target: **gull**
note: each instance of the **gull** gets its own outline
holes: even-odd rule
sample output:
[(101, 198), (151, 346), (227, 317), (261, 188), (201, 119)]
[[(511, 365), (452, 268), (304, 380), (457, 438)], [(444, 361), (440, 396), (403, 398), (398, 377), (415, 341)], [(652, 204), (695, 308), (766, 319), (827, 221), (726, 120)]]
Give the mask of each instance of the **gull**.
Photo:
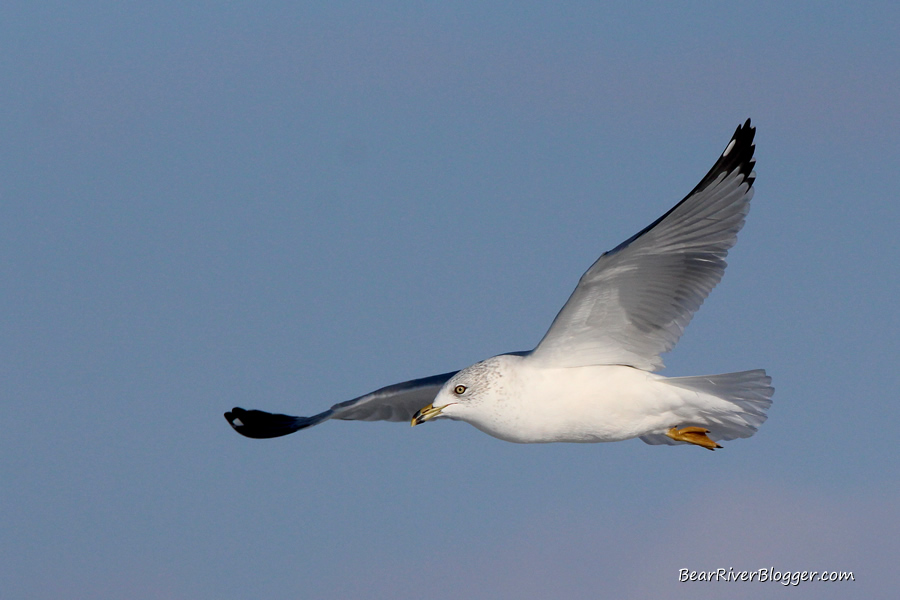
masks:
[(538, 345), (533, 350), (497, 355), (460, 370), (395, 384), (338, 404), (314, 416), (300, 417), (234, 408), (224, 416), (237, 432), (249, 438), (276, 438), (329, 420), (410, 421), (413, 426), (437, 419), (461, 420), (494, 437), (515, 443), (581, 442), (612, 442), (635, 438), (654, 445), (690, 444), (711, 450), (723, 447), (717, 442), (750, 437), (766, 419), (774, 389), (764, 369), (703, 376), (667, 377), (654, 373), (664, 367), (660, 355), (673, 349), (695, 312), (724, 274), (726, 256), (744, 223), (753, 194), (755, 131), (748, 118), (736, 131), (713, 167), (690, 193), (656, 221), (603, 255), (588, 269)]

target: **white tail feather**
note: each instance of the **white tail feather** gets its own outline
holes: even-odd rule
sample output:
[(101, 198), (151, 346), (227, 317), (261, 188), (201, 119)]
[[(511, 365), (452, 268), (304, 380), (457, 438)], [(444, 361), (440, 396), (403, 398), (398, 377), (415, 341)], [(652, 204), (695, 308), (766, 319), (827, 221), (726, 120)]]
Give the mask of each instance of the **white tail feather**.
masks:
[[(709, 437), (716, 441), (750, 437), (767, 418), (766, 412), (771, 405), (774, 389), (771, 385), (771, 378), (761, 369), (716, 375), (664, 378), (665, 383), (684, 389), (697, 392), (699, 398), (707, 399), (696, 406), (700, 415), (696, 422), (686, 422), (681, 425), (703, 426), (710, 430)], [(642, 440), (649, 444), (680, 444), (663, 433), (641, 436)], [(726, 402), (708, 403), (710, 397)]]

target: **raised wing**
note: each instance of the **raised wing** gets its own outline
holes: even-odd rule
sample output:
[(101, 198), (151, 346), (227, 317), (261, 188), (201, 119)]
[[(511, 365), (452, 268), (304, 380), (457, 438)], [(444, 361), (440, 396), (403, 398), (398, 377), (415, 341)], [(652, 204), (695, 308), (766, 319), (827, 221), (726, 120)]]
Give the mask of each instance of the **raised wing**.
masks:
[(663, 369), (661, 354), (673, 348), (696, 311), (724, 273), (726, 256), (744, 222), (753, 193), (754, 138), (755, 130), (748, 119), (735, 133), (717, 162), (690, 194), (651, 225), (600, 257), (582, 277), (573, 293), (530, 358), (551, 365), (569, 367), (602, 364), (630, 365), (645, 370)]
[(417, 411), (431, 403), (445, 382), (455, 375), (455, 371), (425, 378), (413, 380), (388, 386), (354, 399), (336, 404), (328, 410), (310, 417), (299, 417), (272, 413), (256, 410), (247, 410), (237, 407), (223, 414), (235, 431), (247, 437), (260, 439), (278, 437), (313, 426), (330, 419), (373, 421), (410, 421)]

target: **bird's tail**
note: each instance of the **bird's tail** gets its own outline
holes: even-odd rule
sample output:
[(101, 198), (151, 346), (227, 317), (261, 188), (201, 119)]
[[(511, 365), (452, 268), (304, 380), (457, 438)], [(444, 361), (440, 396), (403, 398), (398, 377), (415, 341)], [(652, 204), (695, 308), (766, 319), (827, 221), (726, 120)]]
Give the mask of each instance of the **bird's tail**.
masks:
[[(720, 401), (711, 403), (704, 402), (703, 423), (686, 423), (683, 425), (699, 425), (710, 429), (709, 437), (715, 440), (727, 440), (750, 437), (767, 418), (766, 412), (771, 405), (774, 389), (771, 385), (771, 379), (763, 369), (715, 375), (665, 378), (667, 384), (696, 392), (706, 397), (710, 396)], [(648, 444), (679, 444), (665, 434), (653, 434), (640, 437)]]

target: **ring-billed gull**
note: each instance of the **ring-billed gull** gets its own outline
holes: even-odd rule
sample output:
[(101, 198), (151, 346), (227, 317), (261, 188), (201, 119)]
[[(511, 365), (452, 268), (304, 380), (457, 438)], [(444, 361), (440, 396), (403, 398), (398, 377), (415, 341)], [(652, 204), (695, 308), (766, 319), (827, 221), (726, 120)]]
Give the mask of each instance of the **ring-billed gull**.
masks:
[(299, 417), (235, 408), (224, 416), (237, 432), (252, 438), (279, 437), (330, 419), (408, 421), (414, 426), (439, 417), (464, 421), (495, 437), (517, 443), (570, 442), (610, 442), (639, 437), (648, 444), (694, 444), (711, 450), (722, 447), (716, 441), (750, 437), (765, 420), (774, 390), (764, 369), (706, 376), (666, 377), (653, 373), (664, 366), (659, 355), (672, 349), (694, 314), (724, 273), (726, 256), (743, 224), (753, 195), (754, 131), (749, 119), (737, 129), (713, 168), (684, 199), (646, 228), (604, 254), (589, 268), (535, 350), (498, 355), (458, 371), (392, 385), (334, 406), (312, 417)]

